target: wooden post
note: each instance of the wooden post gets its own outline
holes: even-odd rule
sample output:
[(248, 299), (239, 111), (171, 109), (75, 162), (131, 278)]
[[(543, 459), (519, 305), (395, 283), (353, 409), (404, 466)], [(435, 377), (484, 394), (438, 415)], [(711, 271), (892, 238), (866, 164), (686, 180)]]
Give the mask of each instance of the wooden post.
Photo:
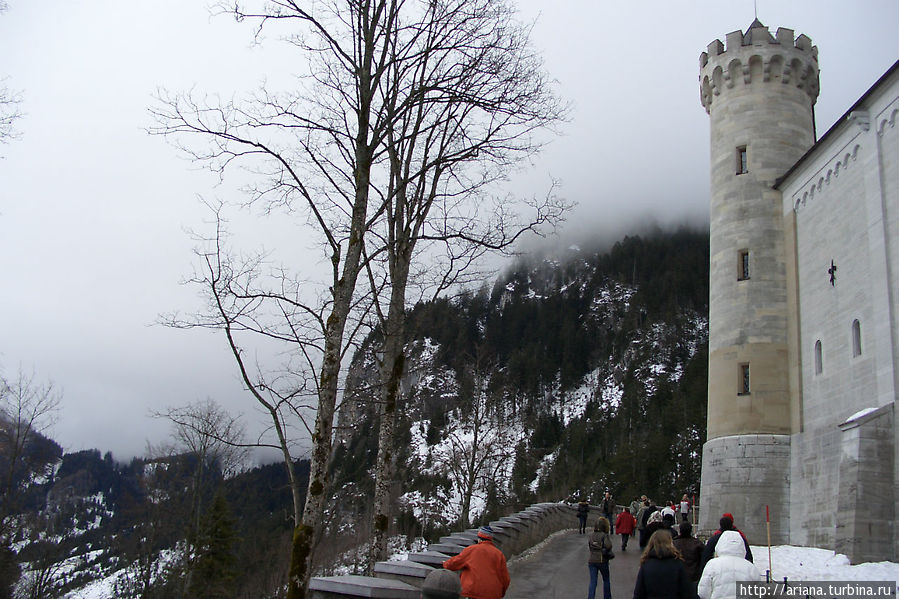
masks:
[(767, 540), (769, 563), (768, 568), (766, 572), (766, 582), (771, 582), (773, 578), (773, 569), (771, 561), (771, 546), (770, 523), (770, 516), (769, 507), (770, 506), (766, 505), (766, 520), (767, 536)]

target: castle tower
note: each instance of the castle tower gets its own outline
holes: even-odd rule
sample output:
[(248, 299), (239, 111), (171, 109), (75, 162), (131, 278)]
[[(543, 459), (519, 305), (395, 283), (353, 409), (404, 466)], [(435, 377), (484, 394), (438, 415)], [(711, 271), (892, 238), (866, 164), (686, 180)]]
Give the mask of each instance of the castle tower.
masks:
[(716, 39), (700, 57), (700, 100), (711, 118), (711, 195), (708, 437), (703, 449), (700, 528), (714, 531), (723, 512), (732, 512), (739, 527), (756, 543), (764, 543), (766, 504), (771, 510), (772, 542), (787, 542), (789, 532), (790, 436), (797, 411), (791, 400), (791, 361), (796, 359), (789, 353), (787, 277), (792, 258), (785, 253), (785, 235), (791, 228), (782, 215), (780, 192), (772, 187), (815, 142), (813, 108), (818, 92), (817, 49), (804, 34), (794, 39), (793, 30), (779, 28), (775, 37), (756, 19), (745, 33), (738, 31), (726, 35), (726, 47)]

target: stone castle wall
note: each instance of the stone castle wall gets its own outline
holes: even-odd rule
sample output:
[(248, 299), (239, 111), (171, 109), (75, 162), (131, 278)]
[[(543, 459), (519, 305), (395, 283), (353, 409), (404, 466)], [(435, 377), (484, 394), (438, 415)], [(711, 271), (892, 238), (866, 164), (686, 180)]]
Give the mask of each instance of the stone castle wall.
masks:
[[(899, 77), (895, 69), (816, 145), (815, 150), (780, 184), (784, 221), (794, 223), (796, 274), (791, 295), (796, 298), (792, 310), (798, 331), (793, 352), (798, 355), (798, 388), (793, 390), (795, 412), (800, 416), (791, 441), (791, 543), (829, 547), (848, 554), (853, 561), (895, 559), (899, 554), (893, 532), (897, 527), (896, 434), (894, 407), (897, 396), (897, 282), (894, 272), (899, 259), (896, 237), (899, 232), (899, 128), (894, 127), (899, 110)], [(872, 412), (861, 418), (852, 418), (865, 410)]]

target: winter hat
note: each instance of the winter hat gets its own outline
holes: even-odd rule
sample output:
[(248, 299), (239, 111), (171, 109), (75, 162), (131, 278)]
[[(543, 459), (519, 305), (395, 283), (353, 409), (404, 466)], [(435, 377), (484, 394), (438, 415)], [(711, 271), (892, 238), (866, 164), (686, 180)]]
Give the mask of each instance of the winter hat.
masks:
[(731, 520), (732, 524), (735, 520), (732, 514), (730, 513), (724, 513), (722, 516), (722, 518), (726, 518), (730, 520)]
[(488, 525), (480, 527), (478, 531), (477, 536), (482, 539), (493, 539), (493, 529)]

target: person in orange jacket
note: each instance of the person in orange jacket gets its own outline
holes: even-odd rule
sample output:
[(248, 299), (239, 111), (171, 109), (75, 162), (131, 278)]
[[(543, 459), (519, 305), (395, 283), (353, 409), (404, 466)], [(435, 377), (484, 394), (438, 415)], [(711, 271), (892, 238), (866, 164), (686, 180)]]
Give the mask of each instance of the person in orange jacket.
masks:
[(629, 508), (625, 508), (618, 516), (615, 523), (615, 530), (621, 537), (621, 550), (626, 551), (629, 538), (633, 533), (637, 523), (635, 518), (630, 512)]
[(449, 570), (460, 571), (462, 590), (462, 595), (470, 599), (501, 599), (505, 594), (510, 584), (510, 576), (508, 571), (505, 557), (499, 549), (493, 544), (493, 531), (488, 525), (480, 528), (477, 534), (479, 542), (466, 548), (460, 553), (444, 562), (443, 567)]

